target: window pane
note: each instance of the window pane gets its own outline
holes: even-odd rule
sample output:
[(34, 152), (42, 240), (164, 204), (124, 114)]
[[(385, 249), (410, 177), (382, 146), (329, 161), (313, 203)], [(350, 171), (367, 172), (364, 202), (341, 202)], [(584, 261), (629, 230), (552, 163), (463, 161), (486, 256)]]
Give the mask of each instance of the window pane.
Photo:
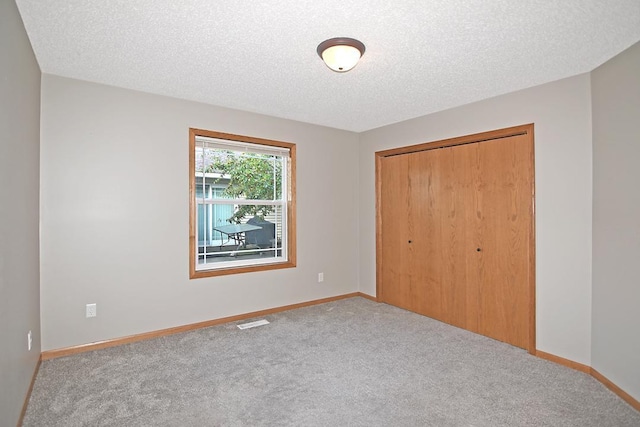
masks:
[(233, 216), (234, 212), (234, 206), (225, 204), (219, 205), (198, 203), (198, 242), (199, 246), (210, 245), (218, 245), (219, 241), (222, 237), (219, 232), (215, 231), (215, 227), (229, 224), (229, 218)]
[[(260, 210), (265, 208), (269, 212), (263, 216), (258, 215), (247, 217), (240, 223), (230, 223), (224, 216), (231, 217), (238, 212), (238, 205), (215, 204), (199, 204), (199, 212), (208, 210), (213, 213), (211, 216), (203, 215), (203, 221), (199, 223), (199, 229), (205, 238), (199, 239), (198, 250), (198, 269), (207, 268), (208, 265), (214, 264), (218, 266), (222, 263), (226, 265), (271, 262), (286, 259), (286, 251), (283, 251), (283, 244), (286, 244), (286, 238), (283, 238), (283, 232), (286, 228), (284, 210), (282, 206), (268, 206), (246, 205), (240, 207), (249, 207), (253, 210)], [(205, 221), (215, 215), (215, 212), (226, 212), (214, 220)]]
[(205, 164), (204, 169), (205, 173), (226, 184), (223, 194), (231, 198), (270, 200), (276, 200), (282, 198), (282, 182), (283, 156), (238, 152), (215, 149), (205, 149)]

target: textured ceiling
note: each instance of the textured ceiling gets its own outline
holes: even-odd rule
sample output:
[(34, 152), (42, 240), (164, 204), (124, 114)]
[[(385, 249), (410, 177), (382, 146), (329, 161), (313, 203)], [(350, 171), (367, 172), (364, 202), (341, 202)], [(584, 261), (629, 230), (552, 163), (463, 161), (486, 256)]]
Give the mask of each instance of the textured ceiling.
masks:
[[(210, 0), (16, 0), (43, 73), (58, 75), (359, 132), (467, 103), (589, 71), (640, 40), (640, 0), (349, 0), (214, 1)], [(354, 70), (343, 74), (334, 73), (322, 63), (315, 50), (324, 39), (340, 36), (357, 38), (366, 45), (366, 53)]]

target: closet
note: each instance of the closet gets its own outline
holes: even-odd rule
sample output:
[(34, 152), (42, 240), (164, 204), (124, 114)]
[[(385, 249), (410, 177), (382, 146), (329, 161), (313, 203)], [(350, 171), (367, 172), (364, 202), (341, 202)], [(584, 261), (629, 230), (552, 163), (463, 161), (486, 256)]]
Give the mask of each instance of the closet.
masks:
[(533, 124), (376, 153), (377, 229), (377, 290), (378, 300), (535, 352), (534, 193)]

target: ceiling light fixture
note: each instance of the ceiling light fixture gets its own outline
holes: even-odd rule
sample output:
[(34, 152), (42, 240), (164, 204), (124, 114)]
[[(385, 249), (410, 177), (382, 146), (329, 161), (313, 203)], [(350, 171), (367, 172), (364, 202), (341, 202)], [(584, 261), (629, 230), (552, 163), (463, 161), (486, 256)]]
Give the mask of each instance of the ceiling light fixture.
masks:
[(345, 72), (354, 68), (365, 51), (365, 45), (361, 42), (355, 39), (342, 37), (325, 40), (317, 46), (317, 53), (323, 60), (328, 67), (334, 71), (339, 72)]

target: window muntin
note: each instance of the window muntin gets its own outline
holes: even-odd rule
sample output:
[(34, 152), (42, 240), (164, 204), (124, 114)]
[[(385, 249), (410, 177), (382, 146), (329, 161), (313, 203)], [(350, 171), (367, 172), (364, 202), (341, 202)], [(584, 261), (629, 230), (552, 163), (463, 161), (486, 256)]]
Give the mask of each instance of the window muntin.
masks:
[(192, 278), (264, 269), (295, 267), (295, 196), (293, 176), (295, 169), (295, 144), (190, 129), (190, 186), (191, 190), (190, 247), (190, 272)]

